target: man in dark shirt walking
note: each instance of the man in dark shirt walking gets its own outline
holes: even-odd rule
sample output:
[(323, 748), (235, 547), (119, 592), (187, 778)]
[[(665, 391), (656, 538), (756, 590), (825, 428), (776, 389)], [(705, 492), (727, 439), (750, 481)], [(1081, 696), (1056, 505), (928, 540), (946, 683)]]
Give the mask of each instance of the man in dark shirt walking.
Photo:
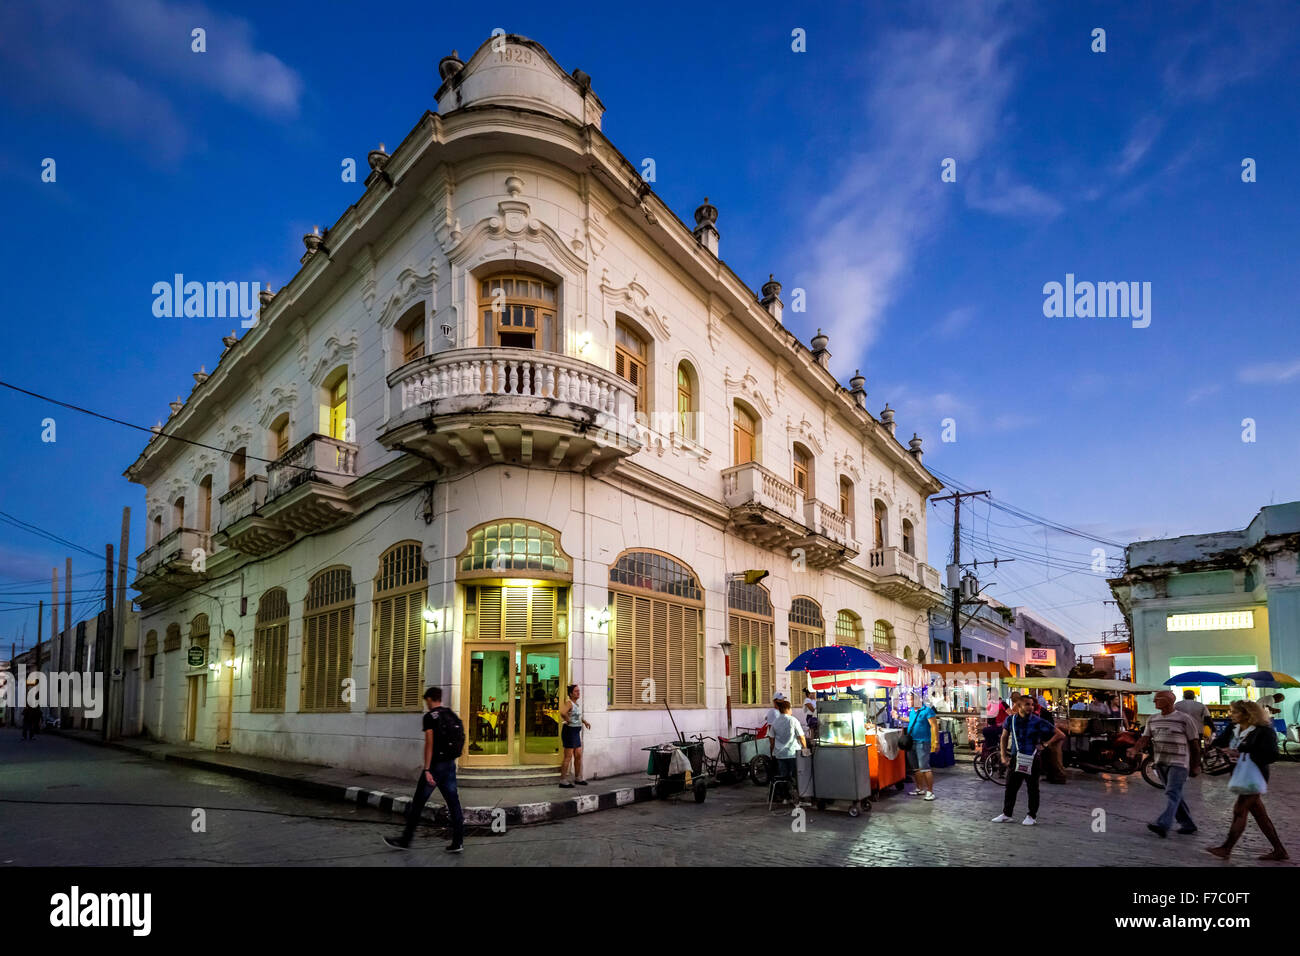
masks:
[(1035, 700), (1027, 694), (1016, 702), (1016, 713), (1010, 716), (1004, 725), (1000, 745), (1001, 759), (1008, 767), (1004, 796), (1003, 811), (991, 822), (1006, 822), (1012, 819), (1017, 795), (1023, 781), (1028, 785), (1028, 814), (1021, 823), (1028, 826), (1035, 825), (1039, 809), (1039, 778), (1042, 763), (1041, 752), (1065, 737), (1053, 724), (1033, 714)]
[(445, 850), (450, 853), (463, 852), (464, 818), (458, 795), (455, 762), (463, 749), (465, 738), (462, 722), (454, 712), (441, 706), (442, 690), (432, 686), (423, 694), (427, 711), (423, 716), (424, 748), (424, 769), (419, 779), (415, 793), (408, 806), (406, 824), (400, 837), (384, 837), (384, 843), (393, 848), (408, 849), (425, 805), (435, 789), (441, 794), (447, 806), (452, 832), (452, 842)]

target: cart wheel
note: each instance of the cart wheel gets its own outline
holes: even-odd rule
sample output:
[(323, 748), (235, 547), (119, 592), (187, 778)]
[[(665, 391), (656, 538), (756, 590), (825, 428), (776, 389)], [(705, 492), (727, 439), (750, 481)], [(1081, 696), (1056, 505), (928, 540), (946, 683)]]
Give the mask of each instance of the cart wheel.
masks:
[(701, 804), (705, 801), (707, 794), (707, 787), (702, 783), (695, 785), (694, 792), (694, 799), (697, 804)]
[(753, 758), (749, 765), (750, 775), (753, 783), (757, 786), (767, 786), (770, 776), (770, 761), (766, 756), (758, 755)]
[(865, 800), (861, 802), (861, 807), (864, 811), (868, 811), (868, 812), (872, 810), (872, 803)]
[(848, 812), (851, 817), (858, 817), (861, 813), (858, 802), (853, 802), (848, 809)]
[(899, 782), (894, 785), (895, 790), (900, 792), (905, 789), (906, 783), (904, 782)]
[(827, 801), (823, 799), (816, 800), (816, 806), (819, 811), (824, 811), (827, 805)]

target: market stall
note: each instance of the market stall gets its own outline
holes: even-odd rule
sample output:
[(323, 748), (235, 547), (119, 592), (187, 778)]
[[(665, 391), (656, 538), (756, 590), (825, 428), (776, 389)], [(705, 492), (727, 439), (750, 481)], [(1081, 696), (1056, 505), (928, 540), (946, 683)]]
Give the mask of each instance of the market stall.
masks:
[(1004, 682), (1013, 676), (1002, 661), (959, 663), (929, 663), (922, 666), (928, 678), (930, 701), (938, 713), (941, 732), (950, 732), (954, 746), (972, 749), (981, 740), (983, 727), (988, 717), (988, 701), (1002, 698)]
[[(806, 755), (800, 757), (798, 773), (801, 797), (812, 799), (820, 807), (832, 802), (845, 803), (855, 816), (873, 794), (890, 785), (900, 788), (907, 772), (905, 758), (897, 746), (902, 731), (888, 726), (895, 696), (906, 683), (905, 662), (885, 655), (868, 654), (855, 647), (833, 645), (809, 650), (791, 662), (786, 670), (807, 671), (810, 685), (818, 697), (818, 732)], [(888, 657), (888, 664), (877, 658)]]

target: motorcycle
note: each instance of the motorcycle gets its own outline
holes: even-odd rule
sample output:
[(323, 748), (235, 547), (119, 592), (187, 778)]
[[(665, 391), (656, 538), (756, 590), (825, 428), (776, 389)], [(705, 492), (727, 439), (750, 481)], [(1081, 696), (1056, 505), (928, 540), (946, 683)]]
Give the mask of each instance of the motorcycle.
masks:
[[(1077, 768), (1091, 774), (1102, 773), (1131, 774), (1138, 769), (1140, 763), (1129, 754), (1137, 742), (1140, 736), (1135, 730), (1123, 727), (1121, 722), (1113, 718), (1091, 717), (1069, 717), (1069, 733), (1061, 750), (1064, 766)], [(1118, 727), (1106, 725), (1120, 723)]]

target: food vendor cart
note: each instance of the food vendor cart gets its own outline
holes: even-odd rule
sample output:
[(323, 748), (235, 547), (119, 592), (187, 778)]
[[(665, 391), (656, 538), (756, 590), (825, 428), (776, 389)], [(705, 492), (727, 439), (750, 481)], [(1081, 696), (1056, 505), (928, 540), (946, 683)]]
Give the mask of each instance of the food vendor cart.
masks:
[(820, 810), (834, 802), (846, 805), (850, 816), (858, 816), (862, 810), (870, 810), (871, 781), (870, 764), (872, 747), (868, 746), (865, 730), (866, 722), (865, 706), (861, 700), (852, 698), (825, 701), (818, 706), (819, 734), (806, 755), (799, 755), (797, 762), (799, 798), (812, 800)]

